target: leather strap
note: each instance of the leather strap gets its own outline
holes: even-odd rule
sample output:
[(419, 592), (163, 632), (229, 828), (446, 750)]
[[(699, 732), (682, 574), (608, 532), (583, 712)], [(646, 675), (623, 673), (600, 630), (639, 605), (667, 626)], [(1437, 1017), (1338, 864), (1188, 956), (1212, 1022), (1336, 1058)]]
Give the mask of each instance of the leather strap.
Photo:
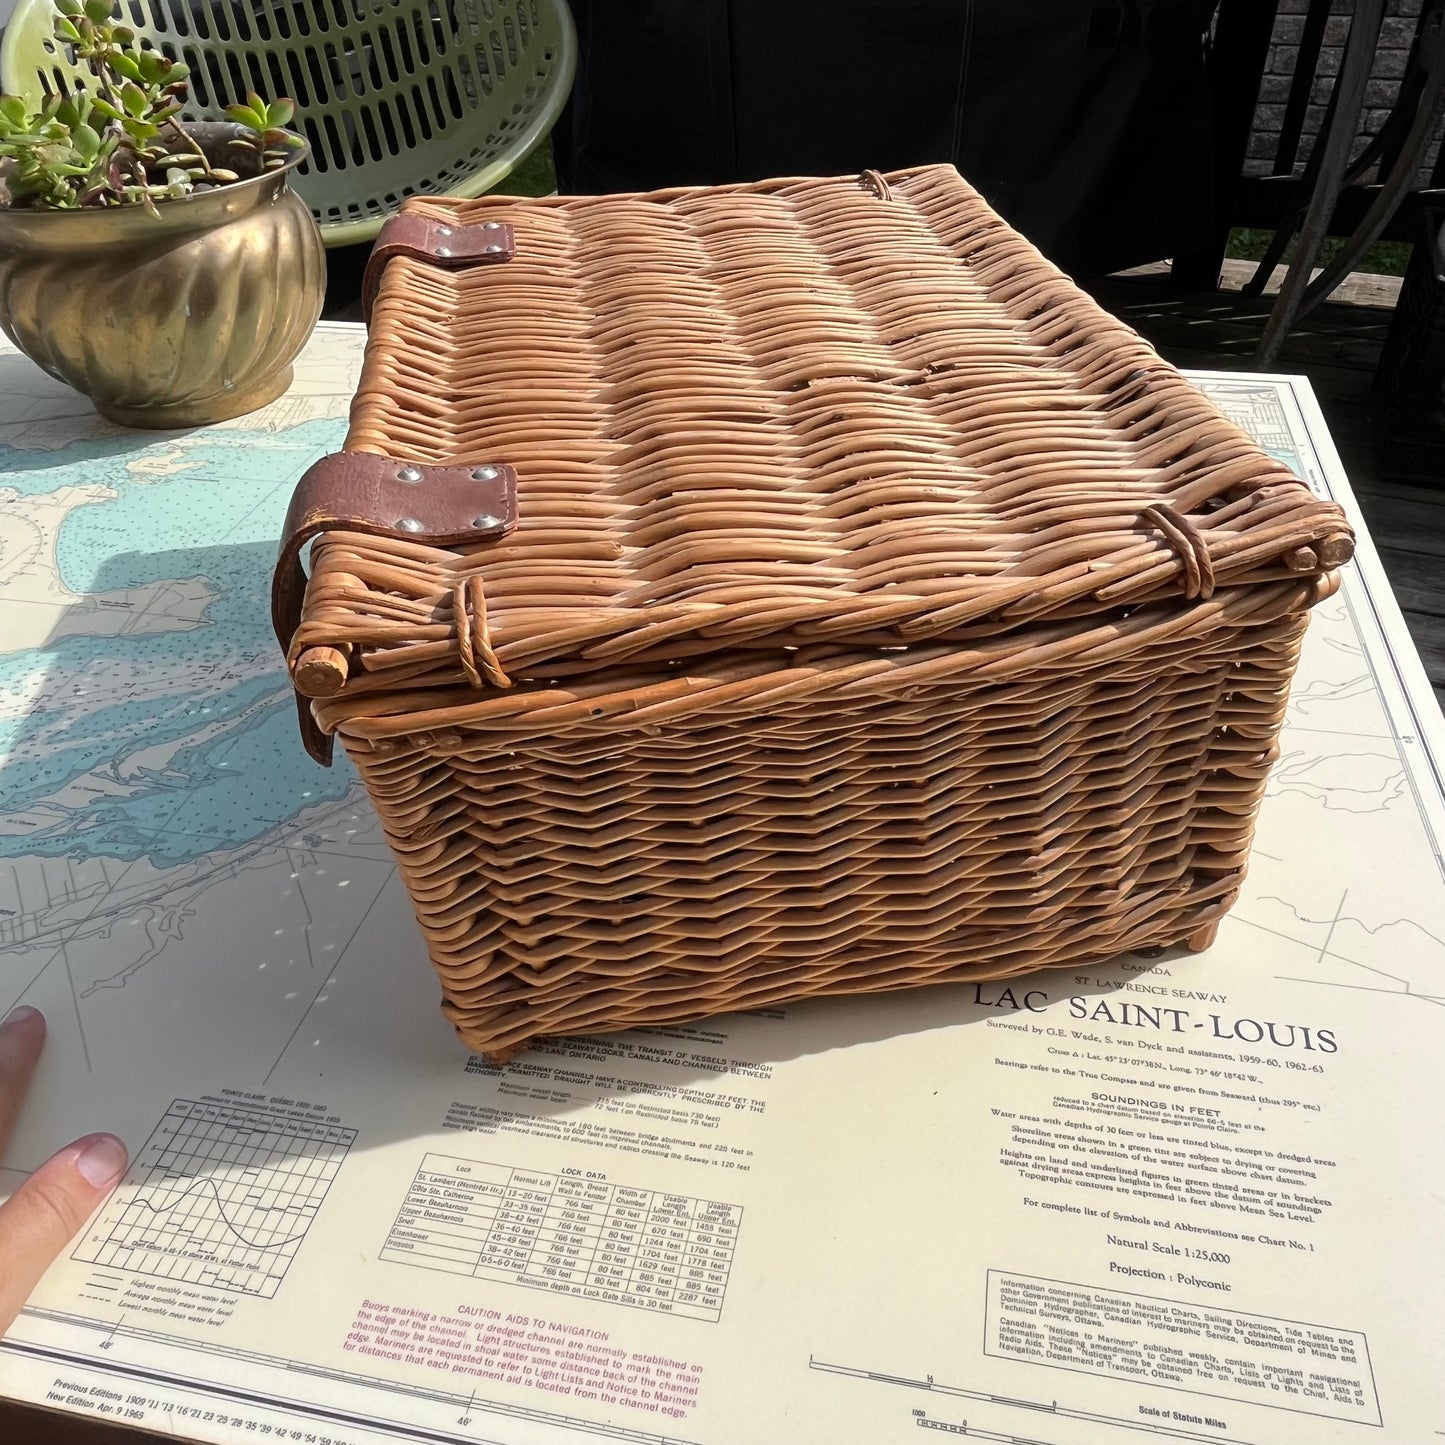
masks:
[[(290, 645), (302, 618), (307, 578), (300, 559), (306, 543), (327, 530), (338, 529), (444, 547), (494, 540), (508, 534), (517, 523), (516, 474), (511, 467), (500, 464), (444, 467), (402, 461), (373, 453), (343, 452), (321, 459), (299, 480), (289, 508), (273, 579), (272, 620), (276, 636), (290, 663)], [(308, 699), (296, 693), (303, 742), (312, 757), (329, 767), (332, 755), (331, 739), (316, 725)]]
[(511, 224), (494, 220), (457, 226), (412, 211), (391, 216), (381, 227), (364, 272), (361, 299), (364, 320), (369, 324), (373, 307), (387, 262), (395, 256), (406, 255), (447, 269), (511, 260), (515, 253), (515, 236)]

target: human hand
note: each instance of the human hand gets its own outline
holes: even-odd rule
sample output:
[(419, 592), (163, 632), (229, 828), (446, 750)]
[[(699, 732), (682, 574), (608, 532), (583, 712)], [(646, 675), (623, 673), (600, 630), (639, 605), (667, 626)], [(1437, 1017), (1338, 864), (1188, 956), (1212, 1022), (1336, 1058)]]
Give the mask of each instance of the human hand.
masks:
[[(43, 1274), (125, 1172), (128, 1156), (123, 1142), (108, 1134), (93, 1134), (70, 1144), (35, 1171), (0, 1209), (0, 1336), (5, 1333)], [(0, 1156), (4, 1152), (45, 1041), (46, 1023), (38, 1010), (25, 1006), (15, 1009), (0, 1025)]]

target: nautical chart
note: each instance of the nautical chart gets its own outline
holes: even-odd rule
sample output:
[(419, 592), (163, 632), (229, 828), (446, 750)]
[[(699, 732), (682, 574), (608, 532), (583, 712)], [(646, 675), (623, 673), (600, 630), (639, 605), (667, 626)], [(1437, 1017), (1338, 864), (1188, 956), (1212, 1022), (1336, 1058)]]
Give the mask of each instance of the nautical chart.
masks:
[[(342, 440), (363, 349), (360, 329), (320, 328), (282, 402), (224, 426), (168, 435), (121, 432), (0, 345), (0, 1010), (35, 1003), (51, 1026), (39, 1079), (0, 1168), (1, 1195), (70, 1138), (107, 1128), (129, 1143), (135, 1165), (0, 1344), (0, 1396), (218, 1445), (268, 1437), (340, 1445), (730, 1445), (734, 1441), (898, 1445), (924, 1430), (1033, 1445), (1127, 1445), (1131, 1439), (1349, 1445), (1366, 1421), (1384, 1445), (1445, 1437), (1445, 1399), (1425, 1320), (1445, 1312), (1440, 1134), (1427, 1102), (1445, 1091), (1445, 874), (1445, 741), (1436, 704), (1368, 542), (1311, 624), (1244, 892), (1211, 950), (1056, 973), (1011, 990), (933, 989), (841, 999), (599, 1039), (553, 1041), (499, 1067), (469, 1059), (437, 1007), (436, 980), (378, 821), (347, 762), (320, 769), (298, 745), (292, 695), (266, 614), (274, 546), (295, 479)], [(1195, 378), (1217, 403), (1322, 494), (1351, 499), (1306, 384), (1242, 374)], [(1204, 1342), (1153, 1327), (1156, 1311), (1195, 1310)], [(1134, 1029), (1150, 1013), (1189, 1017), (1187, 1035)]]
[[(1342, 988), (1404, 993), (1431, 1007), (1445, 1007), (1445, 922), (1441, 841), (1435, 819), (1439, 787), (1421, 734), (1439, 722), (1428, 687), (1410, 689), (1419, 665), (1413, 656), (1387, 642), (1381, 596), (1350, 568), (1340, 593), (1316, 609), (1291, 697), (1278, 763), (1270, 780), (1244, 896), (1228, 924), (1293, 942), (1294, 962), (1281, 977)], [(1333, 495), (1328, 470), (1300, 413), (1297, 394), (1269, 379), (1199, 376), (1193, 378), (1217, 406), (1322, 495)], [(1385, 856), (1395, 860), (1388, 871), (1376, 866)], [(1422, 706), (1435, 714), (1421, 719)]]

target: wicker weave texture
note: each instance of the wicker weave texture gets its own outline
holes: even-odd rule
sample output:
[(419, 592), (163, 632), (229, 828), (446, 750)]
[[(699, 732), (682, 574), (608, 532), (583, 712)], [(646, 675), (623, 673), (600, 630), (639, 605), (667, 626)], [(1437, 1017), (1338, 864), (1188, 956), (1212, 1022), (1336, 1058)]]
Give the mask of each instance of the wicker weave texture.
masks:
[(346, 685), (313, 707), (359, 766), (407, 879), (454, 1022), (472, 1047), (501, 1055), (537, 1035), (669, 1021), (815, 994), (989, 977), (1202, 937), (1237, 893), (1306, 618), (1353, 545), (1343, 518), (1252, 444), (1131, 332), (1102, 312), (996, 217), (950, 167), (901, 174), (604, 198), (412, 204), (455, 225), (509, 221), (518, 252), (507, 264), (453, 272), (402, 257), (385, 274), (347, 448), (428, 464), (508, 463), (518, 471), (519, 528), (503, 541), (452, 551), (338, 530), (317, 543), (292, 673), (320, 648), (345, 660)]

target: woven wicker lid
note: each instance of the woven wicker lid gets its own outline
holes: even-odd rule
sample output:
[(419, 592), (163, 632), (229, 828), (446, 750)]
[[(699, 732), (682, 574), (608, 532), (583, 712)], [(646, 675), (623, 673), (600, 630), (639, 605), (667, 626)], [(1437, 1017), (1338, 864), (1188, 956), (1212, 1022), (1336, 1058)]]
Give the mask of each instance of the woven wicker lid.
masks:
[(509, 226), (509, 259), (457, 268), (403, 248), (384, 268), (346, 449), (403, 465), (515, 473), (515, 528), (417, 540), (380, 515), (375, 529), (332, 528), (317, 545), (301, 624), (287, 640), (294, 676), (312, 694), (337, 692), (320, 710), (324, 724), (476, 702), (478, 691), (545, 685), (606, 669), (677, 669), (704, 655), (969, 644), (1051, 626), (1063, 635), (1150, 607), (1218, 607), (1250, 590), (1322, 585), (1353, 548), (1346, 520), (1234, 427), (1137, 335), (1109, 316), (997, 217), (950, 166), (898, 173), (592, 198), (409, 202), (407, 214), (446, 228), (479, 254), (483, 235)]

